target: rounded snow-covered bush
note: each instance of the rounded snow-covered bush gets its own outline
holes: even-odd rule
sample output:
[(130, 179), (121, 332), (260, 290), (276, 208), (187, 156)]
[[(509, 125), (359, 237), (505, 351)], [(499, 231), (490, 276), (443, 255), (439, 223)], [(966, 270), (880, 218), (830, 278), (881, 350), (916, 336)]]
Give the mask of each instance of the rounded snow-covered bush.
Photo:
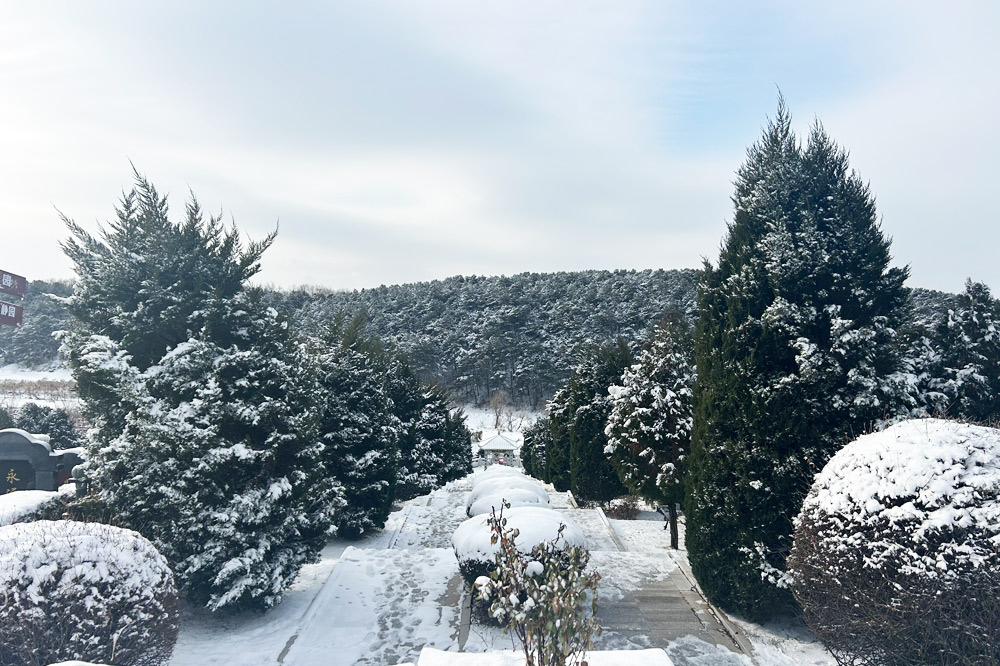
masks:
[[(582, 531), (576, 523), (562, 513), (548, 508), (524, 506), (504, 509), (503, 516), (508, 527), (519, 531), (514, 543), (519, 553), (528, 554), (534, 546), (545, 541), (550, 541), (559, 536), (558, 546), (565, 548), (572, 546), (586, 548), (586, 541)], [(480, 576), (489, 574), (495, 567), (495, 558), (499, 545), (491, 542), (492, 531), (488, 521), (489, 515), (481, 514), (464, 521), (453, 533), (452, 544), (462, 576), (470, 585)], [(562, 524), (566, 525), (560, 537), (558, 527)]]
[(797, 519), (794, 546), (788, 559), (789, 581), (810, 626), (842, 664), (901, 665), (929, 664), (1000, 664), (1000, 430), (936, 419), (904, 421), (883, 431), (859, 438), (835, 455), (816, 478)]
[[(492, 504), (473, 512), (473, 507), (478, 506), (482, 507), (481, 499), (502, 497), (508, 499), (513, 506), (531, 504), (548, 506), (549, 502), (548, 494), (539, 483), (522, 475), (515, 476), (509, 475), (490, 478), (475, 482), (472, 489), (467, 495), (466, 502), (466, 514), (472, 516), (481, 513), (488, 513)], [(500, 504), (495, 504), (496, 508), (500, 508)]]
[(473, 480), (473, 487), (485, 481), (496, 478), (508, 477), (512, 477), (530, 478), (520, 470), (513, 467), (502, 465), (494, 465), (483, 471), (476, 474)]
[(495, 510), (499, 511), (505, 500), (511, 507), (528, 506), (537, 506), (548, 507), (550, 503), (547, 494), (541, 494), (525, 488), (510, 488), (479, 496), (467, 509), (467, 515), (472, 516), (491, 513)]
[(150, 542), (134, 531), (102, 524), (64, 521), (37, 521), (0, 527), (0, 666), (18, 666), (76, 660), (122, 665), (153, 666), (167, 663), (178, 634), (178, 600), (172, 574), (164, 558)]

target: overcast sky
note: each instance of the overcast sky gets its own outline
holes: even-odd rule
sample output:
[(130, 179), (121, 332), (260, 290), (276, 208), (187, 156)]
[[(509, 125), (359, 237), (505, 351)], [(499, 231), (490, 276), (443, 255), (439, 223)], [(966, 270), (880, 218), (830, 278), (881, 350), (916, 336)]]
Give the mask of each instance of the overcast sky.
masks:
[(251, 238), (260, 238), (280, 223), (278, 239), (266, 256), (257, 282), (287, 287), (305, 284), (356, 288), (471, 274), (486, 275), (585, 269), (698, 267), (703, 256), (714, 260), (729, 218), (734, 174), (783, 91), (801, 137), (816, 116), (851, 155), (852, 165), (872, 186), (897, 265), (911, 265), (911, 285), (958, 292), (967, 275), (1000, 291), (1000, 223), (996, 202), (1000, 170), (1000, 4), (993, 0), (961, 2), (757, 2), (412, 0), (347, 2), (64, 1), (0, 2), (0, 218), (4, 239), (0, 268), (35, 279), (73, 275), (58, 245), (67, 235), (56, 208), (91, 230), (114, 216), (114, 205), (131, 183), (130, 159), (169, 199), (178, 218), (190, 189), (207, 210), (222, 212)]

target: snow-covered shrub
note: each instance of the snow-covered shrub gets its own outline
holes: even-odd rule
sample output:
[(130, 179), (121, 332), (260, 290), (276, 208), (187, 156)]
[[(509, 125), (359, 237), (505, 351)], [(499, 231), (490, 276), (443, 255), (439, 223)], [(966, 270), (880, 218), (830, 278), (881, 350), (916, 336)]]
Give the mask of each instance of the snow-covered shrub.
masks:
[(603, 510), (608, 517), (623, 520), (634, 520), (638, 517), (640, 510), (637, 498), (631, 495), (626, 495), (610, 501), (603, 506)]
[(530, 506), (539, 506), (548, 507), (550, 503), (548, 497), (524, 488), (512, 488), (479, 496), (467, 509), (467, 515), (472, 516), (491, 513), (493, 509), (499, 509), (505, 500), (511, 507)]
[(506, 465), (494, 465), (476, 475), (473, 481), (473, 488), (484, 482), (490, 480), (500, 477), (519, 477), (528, 478), (524, 473), (517, 469)]
[(0, 527), (0, 666), (44, 665), (65, 660), (81, 660), (121, 665), (153, 666), (167, 663), (178, 634), (178, 603), (176, 587), (166, 561), (149, 541), (133, 531), (102, 524), (61, 521), (41, 521)]
[(788, 561), (791, 587), (803, 610), (807, 622), (842, 664), (901, 665), (930, 664), (955, 665), (1000, 663), (1000, 430), (936, 419), (908, 420), (880, 432), (861, 437), (836, 454), (817, 477), (796, 521), (795, 544)]
[(64, 511), (66, 501), (72, 498), (75, 492), (75, 487), (70, 484), (65, 484), (57, 491), (31, 490), (22, 490), (0, 495), (0, 526), (8, 525), (17, 522), (26, 522), (45, 519), (51, 516), (57, 516)]
[[(549, 502), (548, 494), (541, 485), (529, 478), (519, 474), (515, 475), (498, 476), (474, 482), (473, 488), (468, 494), (466, 500), (466, 509), (467, 515), (471, 516), (489, 512), (491, 504), (486, 504), (484, 509), (482, 499), (491, 498), (495, 500), (498, 496), (506, 498), (515, 506), (532, 504), (548, 506)], [(474, 507), (479, 507), (480, 510), (473, 511)]]
[[(555, 540), (564, 549), (574, 546), (586, 549), (586, 541), (581, 529), (568, 517), (553, 509), (527, 506), (511, 508), (504, 512), (504, 517), (511, 528), (519, 530), (515, 542), (520, 553), (527, 554), (536, 545), (545, 541)], [(477, 515), (463, 522), (452, 535), (452, 545), (464, 579), (471, 585), (479, 576), (486, 575), (495, 567), (495, 557), (500, 545), (491, 541), (492, 533), (488, 515)]]
[[(492, 513), (488, 520), (492, 538), (498, 545), (494, 568), (490, 575), (477, 578), (475, 585), (482, 600), (489, 602), (489, 616), (505, 625), (519, 639), (524, 652), (527, 666), (558, 666), (580, 663), (585, 652), (594, 646), (592, 637), (601, 633), (596, 617), (598, 573), (584, 574), (589, 557), (587, 551), (578, 546), (568, 546), (561, 542), (565, 525), (560, 526), (555, 537), (535, 544), (526, 555), (517, 543), (520, 530), (508, 527), (502, 506), (500, 511)], [(589, 599), (589, 615), (584, 609)]]

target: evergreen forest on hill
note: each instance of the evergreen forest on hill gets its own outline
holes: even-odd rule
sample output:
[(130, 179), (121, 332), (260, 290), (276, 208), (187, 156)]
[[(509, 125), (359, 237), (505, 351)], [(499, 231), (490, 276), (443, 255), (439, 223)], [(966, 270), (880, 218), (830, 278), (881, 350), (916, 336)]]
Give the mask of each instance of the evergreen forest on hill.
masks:
[[(568, 378), (582, 349), (622, 338), (635, 349), (666, 314), (693, 322), (699, 270), (680, 269), (524, 273), (507, 277), (455, 276), (440, 280), (351, 291), (333, 291), (315, 287), (290, 290), (265, 289), (265, 300), (290, 317), (294, 327), (305, 333), (315, 333), (330, 325), (342, 311), (350, 315), (365, 314), (372, 332), (407, 354), (417, 376), (447, 388), (455, 401), (482, 404), (501, 390), (512, 404), (541, 407)], [(71, 281), (29, 281), (22, 328), (0, 328), (0, 363), (36, 368), (57, 363), (59, 343), (51, 333), (68, 328), (69, 316), (61, 299), (72, 294)], [(913, 330), (930, 330), (955, 305), (955, 294), (917, 288), (910, 290)]]

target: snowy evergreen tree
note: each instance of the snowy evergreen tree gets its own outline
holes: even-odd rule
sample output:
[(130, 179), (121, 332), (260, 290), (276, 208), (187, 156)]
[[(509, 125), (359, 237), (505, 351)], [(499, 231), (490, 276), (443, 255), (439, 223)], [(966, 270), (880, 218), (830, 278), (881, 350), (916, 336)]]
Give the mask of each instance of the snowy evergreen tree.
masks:
[(448, 404), (448, 398), (442, 389), (431, 387), (425, 390), (423, 400), (424, 404), (416, 429), (422, 443), (422, 447), (427, 453), (422, 462), (423, 467), (433, 467), (434, 488), (438, 488), (449, 482), (463, 477), (472, 473), (472, 435), (465, 423), (465, 415), (459, 410), (454, 412)]
[(619, 339), (614, 343), (583, 351), (580, 362), (567, 384), (572, 414), (569, 429), (571, 488), (575, 497), (584, 501), (606, 502), (627, 492), (605, 453), (607, 438), (605, 431), (612, 404), (608, 388), (619, 381), (623, 372), (631, 363), (631, 355), (625, 340)]
[(432, 491), (438, 484), (431, 447), (432, 443), (421, 435), (421, 425), (425, 403), (424, 388), (412, 370), (408, 361), (397, 353), (392, 353), (387, 360), (386, 379), (393, 412), (400, 422), (399, 449), (399, 463), (397, 473), (397, 494), (402, 501)]
[(465, 417), (461, 410), (452, 410), (447, 393), (441, 388), (423, 385), (412, 370), (409, 361), (397, 351), (387, 349), (385, 367), (388, 394), (391, 399), (393, 412), (400, 422), (399, 447), (400, 456), (397, 474), (397, 495), (399, 499), (408, 499), (430, 492), (450, 481), (463, 477), (472, 472), (471, 434), (465, 423)]
[(548, 417), (544, 415), (534, 421), (524, 432), (524, 442), (522, 448), (522, 463), (525, 473), (541, 480), (548, 481), (546, 477), (547, 469), (546, 461), (548, 448), (552, 440), (551, 424)]
[(608, 387), (618, 382), (624, 369), (629, 365), (631, 357), (627, 344), (620, 339), (614, 343), (598, 347), (586, 347), (579, 352), (577, 366), (564, 387), (559, 389), (548, 406), (546, 419), (549, 431), (544, 440), (545, 479), (559, 491), (571, 490), (577, 498), (583, 501), (607, 501), (626, 492), (604, 452), (607, 442), (605, 428), (611, 405)]
[(18, 428), (31, 433), (49, 435), (53, 448), (63, 449), (80, 446), (79, 437), (75, 426), (66, 410), (45, 405), (28, 402), (17, 408), (12, 418), (12, 425), (8, 426)]
[(894, 335), (905, 313), (905, 269), (889, 268), (889, 241), (878, 227), (873, 197), (858, 176), (849, 170), (848, 158), (816, 122), (804, 149), (797, 141), (783, 102), (739, 171), (734, 198), (735, 212), (716, 267), (706, 264), (699, 296), (700, 316), (696, 333), (697, 378), (687, 501), (687, 544), (693, 569), (709, 599), (724, 608), (758, 619), (792, 606), (792, 597), (773, 583), (791, 545), (792, 521), (815, 473), (846, 442), (902, 409), (902, 387), (893, 379), (899, 368)]
[[(336, 511), (343, 503), (338, 482), (325, 474), (319, 459), (324, 447), (319, 443), (314, 417), (316, 388), (301, 357), (290, 356), (287, 333), (273, 310), (261, 312), (261, 303), (251, 295), (238, 295), (226, 302), (227, 318), (243, 344), (220, 345), (204, 336), (183, 341), (143, 373), (126, 364), (117, 364), (119, 383), (115, 388), (135, 405), (120, 435), (107, 442), (91, 441), (88, 477), (120, 520), (147, 535), (170, 562), (180, 588), (190, 600), (214, 610), (225, 608), (270, 608), (280, 601), (283, 589), (292, 583), (302, 565), (315, 559), (331, 530)], [(111, 342), (105, 355), (89, 354), (91, 364), (113, 368), (119, 352)]]
[(553, 484), (556, 491), (563, 492), (570, 490), (571, 486), (570, 457), (570, 436), (569, 431), (573, 413), (568, 386), (563, 386), (556, 391), (552, 399), (547, 406), (546, 413), (549, 429), (548, 439), (546, 444), (545, 481)]
[(392, 404), (387, 394), (384, 375), (379, 365), (380, 344), (366, 336), (363, 317), (348, 322), (342, 316), (332, 325), (315, 357), (321, 387), (319, 432), (324, 445), (323, 462), (328, 472), (342, 484), (346, 504), (337, 517), (338, 534), (351, 538), (357, 538), (384, 527), (396, 495), (396, 480), (399, 461), (398, 442), (401, 430), (399, 419), (392, 413)]
[(67, 219), (73, 238), (63, 246), (76, 268), (78, 283), (68, 306), (76, 319), (62, 342), (91, 425), (87, 474), (92, 489), (122, 522), (147, 536), (170, 561), (182, 593), (212, 609), (273, 607), (303, 564), (314, 559), (324, 544), (342, 500), (338, 483), (324, 472), (315, 417), (319, 384), (281, 317), (244, 286), (273, 237), (243, 249), (236, 230), (224, 231), (217, 218), (204, 219), (195, 201), (189, 204), (184, 222), (170, 223), (166, 203), (149, 182), (137, 175), (135, 188), (124, 197), (116, 219), (97, 239)]
[(1000, 303), (992, 297), (990, 289), (984, 284), (967, 280), (964, 293), (959, 295), (957, 307), (949, 311), (947, 318), (940, 323), (936, 332), (936, 346), (940, 351), (940, 375), (933, 378), (930, 388), (944, 394), (947, 404), (944, 411), (949, 416), (981, 422), (995, 422), (1000, 416)]
[[(621, 375), (620, 386), (609, 387), (612, 404), (606, 429), (608, 443), (605, 451), (629, 492), (653, 504), (675, 505), (683, 501), (685, 461), (689, 453), (692, 422), (692, 388), (695, 375), (691, 335), (681, 321), (661, 321), (633, 364)], [(672, 535), (677, 533), (676, 510), (671, 515)]]
[(214, 305), (228, 299), (242, 291), (247, 280), (258, 272), (260, 258), (276, 237), (274, 233), (244, 249), (237, 228), (225, 229), (220, 216), (206, 218), (193, 195), (186, 208), (184, 221), (177, 223), (169, 221), (167, 201), (145, 177), (135, 172), (136, 186), (123, 197), (115, 217), (97, 239), (70, 219), (63, 217), (73, 236), (62, 245), (66, 255), (74, 262), (77, 276), (73, 295), (66, 304), (77, 325), (91, 334), (103, 335), (118, 342), (133, 366), (143, 371), (158, 360), (171, 348), (202, 328)]

